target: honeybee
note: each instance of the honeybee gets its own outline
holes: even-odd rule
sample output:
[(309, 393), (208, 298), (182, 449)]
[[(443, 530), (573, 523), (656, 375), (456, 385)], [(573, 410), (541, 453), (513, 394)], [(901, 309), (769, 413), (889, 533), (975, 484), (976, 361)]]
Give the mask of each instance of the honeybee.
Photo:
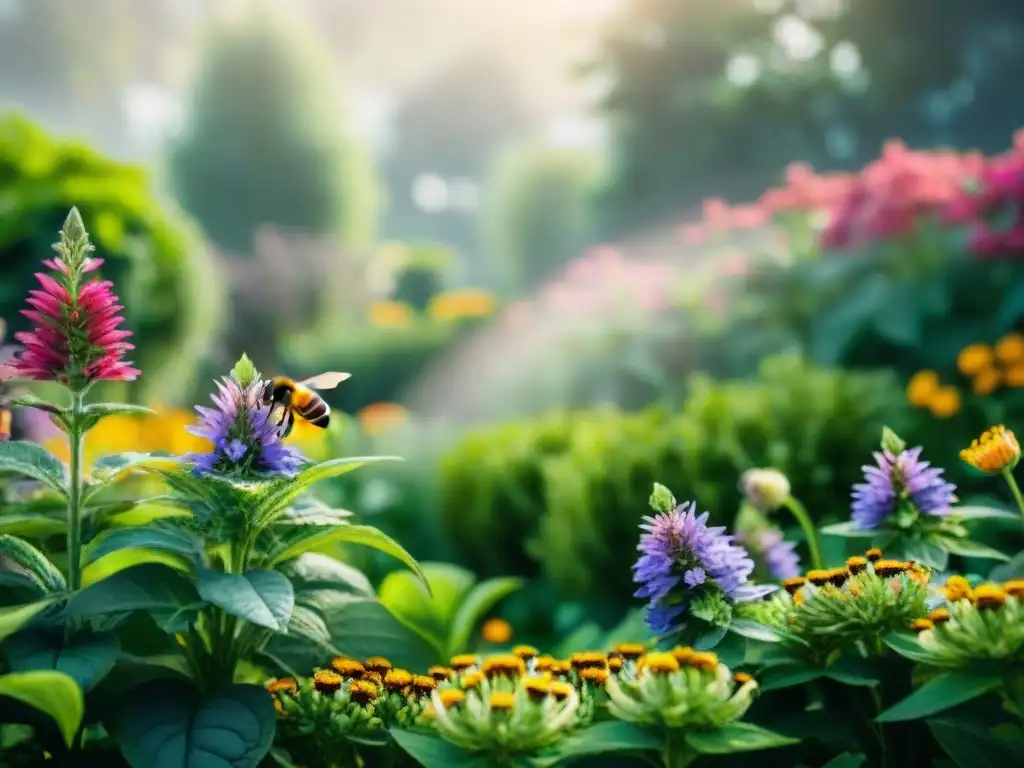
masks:
[(325, 401), (315, 390), (325, 390), (334, 388), (350, 377), (349, 373), (327, 372), (299, 382), (284, 376), (274, 377), (266, 386), (263, 393), (264, 403), (272, 406), (274, 410), (281, 408), (281, 415), (278, 422), (282, 437), (287, 437), (293, 429), (296, 414), (314, 426), (324, 428), (328, 426), (330, 418), (330, 408)]

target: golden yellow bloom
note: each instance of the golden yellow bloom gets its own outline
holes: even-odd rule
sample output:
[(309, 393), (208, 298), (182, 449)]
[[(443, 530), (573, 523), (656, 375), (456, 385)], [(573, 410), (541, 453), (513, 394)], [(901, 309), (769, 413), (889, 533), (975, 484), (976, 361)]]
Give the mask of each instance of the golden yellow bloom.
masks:
[(695, 652), (692, 647), (686, 646), (675, 646), (670, 652), (680, 665), (687, 665), (690, 661)]
[(408, 412), (402, 404), (386, 402), (369, 404), (358, 412), (357, 418), (363, 431), (369, 435), (378, 435), (404, 424), (408, 418)]
[(622, 658), (630, 660), (635, 660), (646, 654), (646, 648), (643, 644), (637, 643), (623, 643), (615, 646), (615, 650)]
[(733, 676), (734, 681), (739, 684), (745, 684), (752, 681), (753, 677), (749, 674), (744, 672), (736, 672)]
[(513, 709), (515, 701), (514, 693), (506, 692), (499, 692), (492, 692), (489, 698), (489, 705), (492, 710), (508, 711)]
[(355, 680), (350, 683), (348, 687), (348, 692), (351, 700), (363, 705), (373, 702), (377, 697), (378, 691), (377, 686), (372, 683), (365, 680)]
[(484, 662), (482, 668), (483, 674), (488, 677), (504, 676), (515, 677), (522, 676), (525, 672), (525, 664), (522, 658), (513, 654), (502, 654), (489, 657)]
[(368, 670), (363, 675), (362, 679), (375, 685), (379, 685), (382, 683), (383, 677), (379, 671)]
[(609, 670), (606, 668), (589, 667), (580, 670), (580, 679), (602, 686), (605, 684), (610, 674)]
[(551, 670), (550, 670), (553, 675), (566, 676), (572, 671), (572, 665), (570, 661), (566, 660), (557, 660)]
[(369, 321), (372, 326), (383, 328), (396, 328), (409, 326), (412, 322), (415, 314), (413, 308), (406, 303), (395, 301), (376, 301), (369, 307)]
[(623, 660), (621, 656), (610, 656), (608, 660), (608, 669), (612, 672), (617, 672), (621, 670), (624, 664)]
[(445, 689), (440, 692), (440, 698), (444, 707), (448, 709), (460, 703), (464, 700), (466, 695), (463, 691), (456, 689)]
[(975, 376), (972, 383), (972, 389), (975, 394), (983, 397), (991, 394), (996, 391), (1002, 382), (1003, 377), (1000, 371), (992, 367), (988, 367), (978, 372)]
[(534, 670), (538, 672), (553, 671), (557, 665), (557, 661), (550, 655), (543, 655), (536, 658), (533, 665)]
[(689, 666), (695, 667), (702, 670), (707, 671), (714, 670), (717, 666), (719, 662), (717, 655), (712, 652), (695, 652), (689, 662)]
[(1009, 366), (1024, 361), (1024, 336), (1019, 333), (1011, 333), (1002, 337), (995, 345), (995, 355), (1002, 364)]
[(972, 344), (962, 349), (957, 356), (956, 364), (959, 371), (966, 376), (974, 376), (987, 367), (991, 367), (994, 361), (993, 349), (984, 344)]
[(332, 660), (331, 665), (335, 672), (347, 678), (360, 678), (365, 674), (366, 670), (362, 663), (355, 660), (342, 657), (337, 657)]
[(932, 413), (937, 418), (944, 419), (949, 418), (959, 412), (961, 405), (961, 397), (959, 392), (955, 387), (949, 386), (943, 386), (934, 393), (927, 406)]
[(535, 647), (526, 645), (519, 645), (514, 647), (513, 652), (514, 654), (525, 661), (528, 661), (536, 658), (539, 652)]
[(931, 399), (941, 386), (940, 376), (933, 370), (923, 370), (914, 374), (909, 381), (906, 390), (907, 401), (915, 407), (927, 407)]
[(432, 299), (427, 310), (428, 316), (434, 320), (447, 321), (465, 318), (478, 318), (491, 316), (495, 312), (496, 304), (494, 296), (489, 292), (478, 289), (463, 289), (450, 291), (439, 294)]
[(928, 618), (934, 625), (945, 623), (950, 620), (950, 615), (948, 609), (940, 607), (933, 610), (929, 613)]
[(874, 573), (881, 578), (887, 578), (901, 574), (910, 569), (910, 565), (905, 562), (893, 560), (879, 560), (874, 563)]
[(491, 618), (484, 622), (481, 632), (482, 637), (486, 643), (499, 645), (507, 643), (512, 639), (512, 627), (508, 622), (500, 618)]
[(998, 585), (992, 584), (981, 584), (973, 590), (973, 601), (975, 605), (979, 610), (983, 610), (1001, 607), (1005, 604), (1006, 594)]
[(428, 671), (429, 675), (438, 682), (451, 679), (454, 674), (454, 670), (440, 665), (430, 666)]
[(297, 681), (293, 678), (286, 677), (271, 681), (267, 683), (266, 688), (269, 693), (274, 694), (280, 693), (295, 694), (298, 689)]
[(791, 595), (795, 594), (806, 582), (806, 578), (800, 576), (783, 579), (782, 587)]
[(650, 670), (651, 672), (665, 674), (675, 672), (680, 669), (680, 664), (676, 657), (671, 653), (654, 652), (646, 654), (638, 663), (638, 667), (645, 670)]
[(364, 661), (364, 666), (366, 670), (383, 675), (388, 671), (392, 669), (392, 665), (390, 661), (383, 657), (370, 657)]
[(412, 688), (415, 693), (419, 695), (425, 695), (436, 689), (438, 683), (433, 677), (424, 675), (415, 675), (412, 681)]
[(450, 667), (457, 672), (478, 665), (478, 657), (472, 654), (460, 654), (451, 658), (450, 663)]
[(397, 692), (402, 690), (411, 685), (413, 681), (413, 677), (411, 673), (405, 670), (399, 669), (393, 669), (387, 671), (382, 682), (386, 690), (393, 692)]
[(911, 628), (916, 632), (922, 632), (933, 628), (932, 622), (927, 619), (914, 619), (911, 623)]
[(816, 586), (822, 586), (830, 581), (830, 572), (827, 570), (822, 570), (809, 570), (806, 575), (807, 580)]
[(341, 688), (343, 682), (343, 678), (335, 672), (327, 670), (317, 670), (314, 675), (314, 686), (316, 690), (324, 694), (331, 695)]
[(866, 570), (868, 561), (865, 557), (857, 556), (853, 556), (847, 559), (847, 568), (850, 574), (856, 575)]
[(531, 677), (525, 679), (522, 684), (524, 689), (532, 700), (539, 701), (547, 697), (550, 693), (550, 681), (543, 677)]
[(960, 458), (970, 466), (987, 473), (994, 473), (1013, 468), (1021, 457), (1021, 448), (1015, 434), (1002, 425), (998, 425), (991, 428), (982, 434), (980, 438), (975, 439), (970, 446), (960, 452)]
[(1024, 599), (1024, 579), (1016, 579), (1006, 582), (1003, 586), (1003, 591), (1008, 595), (1020, 600)]
[(569, 697), (573, 690), (573, 686), (569, 683), (558, 681), (550, 683), (550, 693), (558, 700), (563, 700)]
[(588, 668), (605, 668), (607, 665), (607, 656), (604, 652), (591, 651), (572, 654), (570, 661), (571, 666), (578, 670)]
[(955, 602), (964, 599), (971, 599), (972, 595), (972, 590), (969, 583), (965, 577), (959, 575), (955, 575), (948, 578), (943, 590), (945, 596), (948, 601)]
[(866, 551), (865, 556), (868, 561), (873, 563), (879, 560), (883, 557), (883, 553), (881, 549), (877, 548), (871, 548)]
[(484, 674), (479, 671), (474, 671), (466, 674), (463, 678), (462, 683), (462, 687), (466, 690), (472, 689), (480, 685), (484, 679)]
[(851, 574), (846, 568), (837, 568), (829, 571), (829, 583), (830, 583), (837, 587), (841, 587), (849, 578)]
[(1004, 376), (1005, 385), (1012, 388), (1019, 388), (1024, 387), (1024, 364), (1018, 363), (1006, 369)]

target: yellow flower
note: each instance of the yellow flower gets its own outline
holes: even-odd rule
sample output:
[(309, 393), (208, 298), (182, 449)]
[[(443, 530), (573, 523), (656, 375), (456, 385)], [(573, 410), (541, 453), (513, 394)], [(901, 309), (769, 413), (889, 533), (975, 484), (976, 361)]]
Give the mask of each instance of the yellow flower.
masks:
[(971, 446), (961, 451), (960, 456), (963, 461), (973, 467), (987, 473), (994, 473), (1013, 468), (1021, 457), (1021, 448), (1015, 434), (1002, 425), (991, 428), (972, 442)]
[(479, 289), (465, 289), (440, 293), (432, 299), (427, 310), (428, 316), (434, 320), (447, 321), (465, 318), (475, 318), (488, 317), (494, 313), (496, 305), (495, 298), (490, 292)]
[(950, 619), (950, 615), (948, 609), (941, 607), (933, 610), (929, 613), (928, 618), (929, 621), (936, 625), (948, 622)]
[(1011, 333), (1002, 337), (995, 345), (995, 354), (999, 361), (1005, 365), (1010, 365), (1024, 361), (1024, 335), (1017, 333)]
[(739, 684), (742, 685), (753, 681), (753, 677), (749, 674), (744, 672), (736, 672), (733, 676), (734, 681)]
[(469, 654), (460, 654), (451, 658), (450, 663), (451, 670), (461, 671), (477, 665), (478, 659), (475, 655)]
[(484, 661), (481, 670), (485, 676), (489, 677), (504, 676), (509, 676), (513, 677), (525, 674), (525, 662), (519, 656), (512, 654), (502, 654), (493, 656)]
[(506, 621), (499, 618), (491, 618), (484, 622), (481, 632), (483, 638), (487, 643), (499, 645), (507, 643), (512, 639), (512, 626)]
[(1002, 607), (1005, 603), (1006, 598), (1006, 594), (998, 585), (992, 584), (981, 584), (973, 590), (973, 601), (978, 610), (983, 610)]
[(916, 407), (927, 407), (931, 399), (941, 386), (939, 375), (933, 370), (922, 370), (913, 375), (907, 385), (906, 392), (908, 402)]
[(658, 652), (646, 654), (640, 661), (639, 666), (645, 670), (649, 670), (654, 673), (665, 674), (678, 671), (680, 667), (680, 663), (672, 653), (663, 653)]
[(373, 702), (377, 697), (378, 691), (376, 685), (370, 682), (363, 680), (356, 680), (349, 683), (348, 692), (351, 700), (363, 705)]
[(463, 691), (456, 689), (446, 689), (441, 691), (439, 695), (442, 703), (445, 708), (448, 709), (462, 702), (465, 698), (465, 694)]
[(400, 669), (387, 670), (383, 680), (383, 685), (388, 691), (395, 692), (401, 691), (412, 684), (413, 680), (413, 676), (410, 672)]
[(561, 701), (567, 698), (571, 694), (573, 687), (571, 684), (564, 682), (557, 681), (550, 684), (550, 691), (554, 698)]
[(958, 575), (954, 575), (948, 579), (943, 589), (943, 592), (947, 600), (954, 602), (964, 599), (970, 599), (972, 596), (972, 590), (969, 583), (965, 577)]
[(370, 435), (377, 435), (402, 424), (408, 419), (408, 411), (399, 403), (381, 402), (368, 405), (358, 412), (357, 417), (364, 432)]
[(933, 394), (927, 406), (935, 417), (944, 419), (953, 416), (960, 410), (961, 402), (960, 393), (955, 387), (949, 386), (943, 386)]
[(801, 576), (794, 577), (790, 577), (783, 580), (782, 587), (791, 595), (793, 595), (803, 587), (806, 582), (805, 578)]
[(489, 702), (491, 710), (499, 710), (506, 711), (511, 710), (514, 706), (515, 701), (514, 694), (507, 692), (494, 692), (490, 694)]
[(1015, 579), (1005, 583), (1002, 588), (1006, 594), (1020, 600), (1024, 600), (1024, 580), (1020, 579)]
[(550, 681), (543, 677), (530, 677), (523, 681), (522, 686), (532, 700), (539, 701), (547, 697), (550, 693)]
[(580, 671), (580, 679), (591, 682), (597, 685), (602, 686), (606, 683), (610, 673), (607, 668), (586, 668)]
[(402, 302), (394, 301), (378, 301), (371, 304), (369, 311), (369, 321), (372, 326), (383, 328), (390, 328), (407, 327), (412, 323), (414, 312), (412, 307)]
[(366, 670), (383, 675), (392, 669), (392, 665), (390, 661), (383, 657), (370, 657), (364, 661), (364, 666)]
[(465, 675), (462, 680), (462, 687), (467, 690), (478, 687), (483, 682), (484, 676), (482, 672), (478, 671), (473, 671)]
[(1006, 386), (1014, 388), (1019, 388), (1024, 387), (1024, 363), (1018, 363), (1008, 367), (1004, 374), (1004, 378)]
[(295, 694), (298, 689), (297, 681), (293, 678), (280, 678), (269, 682), (266, 686), (267, 691), (272, 694), (280, 693)]
[(426, 695), (437, 688), (437, 682), (433, 677), (425, 675), (415, 675), (412, 681), (412, 688), (415, 693), (419, 695)]
[(429, 667), (428, 673), (434, 680), (439, 681), (450, 680), (454, 673), (453, 669), (438, 665)]
[(922, 632), (933, 628), (933, 623), (927, 619), (920, 618), (912, 620), (911, 627), (915, 632)]
[(536, 658), (539, 652), (534, 646), (518, 645), (513, 649), (513, 653), (520, 658), (526, 661)]
[(332, 671), (326, 670), (317, 670), (314, 676), (314, 686), (317, 691), (329, 695), (334, 693), (341, 688), (344, 679), (338, 674)]
[(993, 393), (1001, 385), (1003, 376), (1000, 371), (993, 367), (986, 367), (977, 373), (974, 378), (972, 385), (973, 392), (977, 395), (982, 396), (987, 396)]
[(331, 665), (334, 670), (344, 677), (358, 679), (364, 675), (365, 671), (363, 664), (355, 660), (339, 657), (332, 660)]
[(595, 650), (590, 652), (583, 652), (571, 654), (570, 662), (571, 666), (576, 669), (595, 668), (603, 668), (607, 666), (607, 654)]
[(966, 376), (973, 376), (983, 369), (992, 365), (994, 358), (992, 349), (984, 344), (972, 344), (962, 349), (958, 354), (956, 363), (959, 371)]

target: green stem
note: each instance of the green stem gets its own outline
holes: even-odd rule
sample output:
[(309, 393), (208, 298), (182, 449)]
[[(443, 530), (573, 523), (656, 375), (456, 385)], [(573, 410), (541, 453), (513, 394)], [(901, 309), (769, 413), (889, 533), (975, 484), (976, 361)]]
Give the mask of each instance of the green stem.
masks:
[(665, 768), (686, 768), (696, 760), (697, 755), (690, 751), (681, 735), (668, 734), (662, 756), (662, 761)]
[(783, 504), (791, 513), (798, 522), (804, 533), (808, 546), (813, 569), (824, 569), (824, 563), (821, 552), (817, 531), (805, 507), (791, 495)]
[(81, 588), (81, 559), (82, 497), (82, 458), (84, 435), (82, 427), (83, 397), (82, 393), (74, 392), (71, 397), (71, 404), (68, 414), (70, 452), (68, 494), (68, 514), (67, 547), (69, 587), (72, 592)]
[[(880, 768), (887, 768), (888, 764), (888, 753), (883, 724), (876, 724), (876, 731), (879, 742), (881, 755)], [(878, 687), (871, 687), (871, 693), (877, 714), (881, 714), (884, 708), (880, 692)]]
[(1009, 486), (1019, 510), (1024, 516), (1024, 497), (1018, 484), (1013, 476), (1011, 468), (1007, 467), (1002, 470), (1002, 474)]

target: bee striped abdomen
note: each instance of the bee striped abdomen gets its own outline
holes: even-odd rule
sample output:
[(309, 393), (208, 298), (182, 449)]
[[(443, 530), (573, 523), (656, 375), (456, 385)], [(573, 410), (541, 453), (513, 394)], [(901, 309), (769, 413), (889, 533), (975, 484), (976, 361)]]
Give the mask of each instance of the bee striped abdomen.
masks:
[(308, 397), (302, 399), (306, 402), (296, 403), (296, 409), (300, 415), (312, 425), (323, 428), (327, 427), (329, 423), (330, 409), (328, 405), (320, 396), (315, 393), (309, 392)]

